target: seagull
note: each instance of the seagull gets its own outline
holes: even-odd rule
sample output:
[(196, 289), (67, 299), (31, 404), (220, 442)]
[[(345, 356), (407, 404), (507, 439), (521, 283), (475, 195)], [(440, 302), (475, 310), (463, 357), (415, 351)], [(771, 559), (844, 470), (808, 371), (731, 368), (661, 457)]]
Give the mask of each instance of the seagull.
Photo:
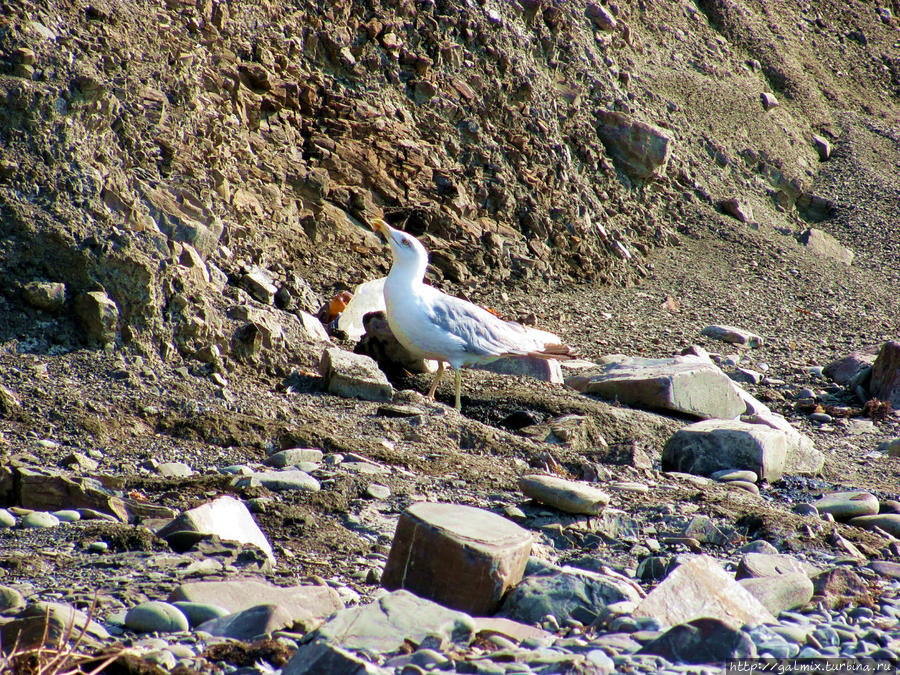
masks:
[(455, 408), (460, 410), (461, 368), (484, 364), (510, 355), (526, 355), (549, 359), (572, 359), (572, 351), (557, 335), (501, 319), (485, 309), (465, 300), (452, 296), (424, 283), (428, 254), (421, 242), (409, 234), (392, 227), (379, 217), (372, 221), (372, 227), (384, 236), (392, 251), (393, 263), (384, 285), (384, 296), (388, 323), (397, 340), (416, 357), (437, 360), (439, 366), (427, 396), (432, 399), (444, 370), (444, 364), (448, 363), (455, 371)]

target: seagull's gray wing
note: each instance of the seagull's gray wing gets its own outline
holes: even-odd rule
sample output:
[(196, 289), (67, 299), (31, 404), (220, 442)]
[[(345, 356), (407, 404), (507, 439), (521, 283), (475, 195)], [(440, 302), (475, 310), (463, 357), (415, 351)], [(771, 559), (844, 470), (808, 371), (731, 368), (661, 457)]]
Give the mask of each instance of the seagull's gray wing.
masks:
[(452, 337), (462, 352), (475, 356), (490, 357), (497, 357), (509, 354), (522, 354), (543, 348), (542, 342), (529, 335), (526, 329), (519, 324), (502, 320), (484, 309), (464, 300), (438, 292), (428, 299), (429, 318), (434, 326)]

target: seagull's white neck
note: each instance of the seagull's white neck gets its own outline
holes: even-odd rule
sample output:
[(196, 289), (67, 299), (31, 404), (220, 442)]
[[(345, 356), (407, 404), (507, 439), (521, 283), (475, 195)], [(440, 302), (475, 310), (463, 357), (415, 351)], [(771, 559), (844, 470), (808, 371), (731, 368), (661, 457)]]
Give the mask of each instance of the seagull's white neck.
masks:
[(414, 256), (410, 255), (411, 251), (405, 251), (406, 255), (402, 257), (395, 257), (387, 278), (393, 284), (409, 286), (417, 286), (423, 284), (428, 262), (427, 254)]

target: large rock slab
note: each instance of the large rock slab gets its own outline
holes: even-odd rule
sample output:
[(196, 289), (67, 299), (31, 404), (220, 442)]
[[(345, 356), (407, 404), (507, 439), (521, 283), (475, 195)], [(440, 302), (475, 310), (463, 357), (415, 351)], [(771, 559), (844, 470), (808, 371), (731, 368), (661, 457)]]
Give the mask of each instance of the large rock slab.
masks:
[(390, 590), (403, 588), (447, 606), (474, 614), (492, 614), (506, 592), (520, 581), (529, 557), (533, 540), (531, 533), (502, 517), (484, 510), (460, 505), (421, 502), (413, 505), (400, 516), (387, 562), (382, 577), (382, 584)]
[(119, 520), (127, 522), (130, 517), (124, 500), (111, 494), (109, 490), (104, 489), (95, 481), (89, 479), (69, 477), (59, 472), (35, 467), (16, 467), (14, 471), (18, 488), (19, 498), (18, 502), (22, 507), (36, 510), (51, 511), (67, 508), (87, 508), (113, 515)]
[(669, 574), (636, 608), (633, 616), (656, 618), (663, 626), (672, 626), (705, 617), (718, 619), (737, 630), (744, 626), (755, 626), (762, 623), (775, 623), (775, 618), (763, 605), (727, 573), (715, 559), (701, 555), (684, 562)]
[(824, 454), (815, 448), (812, 440), (807, 436), (796, 429), (782, 416), (769, 410), (761, 405), (753, 414), (743, 415), (740, 420), (752, 424), (762, 424), (785, 433), (786, 451), (784, 473), (790, 475), (816, 475), (821, 471), (824, 465)]
[(260, 548), (274, 565), (275, 557), (271, 545), (256, 523), (247, 507), (241, 501), (226, 495), (205, 504), (186, 511), (158, 532), (161, 537), (165, 538), (177, 532), (192, 532), (215, 535), (223, 539), (252, 544)]
[(549, 567), (536, 574), (529, 574), (507, 597), (498, 615), (525, 623), (538, 624), (548, 615), (552, 615), (561, 626), (570, 618), (589, 625), (607, 613), (606, 606), (620, 602), (641, 602), (643, 595), (640, 587), (627, 578), (612, 572), (596, 572), (568, 566), (557, 568)]
[(578, 514), (595, 515), (601, 512), (609, 502), (609, 496), (601, 490), (586, 482), (567, 480), (553, 476), (541, 475), (528, 475), (519, 477), (518, 484), (520, 489), (524, 494), (541, 503), (569, 513)]
[(747, 409), (728, 377), (716, 366), (707, 360), (692, 356), (684, 356), (662, 359), (635, 358), (619, 355), (604, 357), (597, 372), (587, 375), (577, 375), (567, 379), (566, 384), (579, 392), (598, 395), (635, 407), (675, 412), (702, 418), (735, 418)]
[(325, 387), (328, 392), (338, 396), (375, 401), (390, 401), (393, 394), (393, 388), (374, 360), (370, 357), (333, 347), (329, 347), (324, 350), (319, 363), (319, 371), (323, 378)]
[(746, 423), (734, 420), (705, 420), (687, 426), (679, 430), (667, 441), (662, 454), (662, 466), (664, 471), (676, 471), (708, 476), (714, 472), (725, 469), (742, 469), (752, 471), (767, 482), (775, 482), (783, 476), (787, 449), (787, 440), (785, 432), (763, 425)]
[(599, 111), (597, 115), (598, 121), (598, 135), (609, 153), (617, 160), (624, 171), (633, 177), (645, 179), (662, 175), (670, 158), (674, 142), (671, 132), (651, 124), (639, 121), (622, 112), (614, 111)]
[(889, 401), (895, 409), (900, 409), (900, 342), (891, 341), (883, 344), (873, 365), (869, 387), (873, 396), (881, 400)]
[(288, 612), (294, 624), (304, 626), (306, 631), (315, 628), (326, 618), (343, 609), (344, 605), (336, 591), (325, 585), (276, 586), (258, 578), (237, 578), (227, 581), (201, 581), (184, 583), (173, 589), (168, 598), (169, 602), (189, 602), (216, 605), (234, 613), (240, 612), (261, 604), (275, 604)]
[(312, 634), (312, 641), (320, 639), (347, 649), (366, 650), (381, 654), (392, 653), (404, 647), (407, 641), (417, 645), (427, 636), (434, 635), (459, 645), (468, 645), (474, 637), (476, 628), (475, 623), (469, 615), (442, 606), (404, 590), (396, 590), (367, 605), (342, 610)]

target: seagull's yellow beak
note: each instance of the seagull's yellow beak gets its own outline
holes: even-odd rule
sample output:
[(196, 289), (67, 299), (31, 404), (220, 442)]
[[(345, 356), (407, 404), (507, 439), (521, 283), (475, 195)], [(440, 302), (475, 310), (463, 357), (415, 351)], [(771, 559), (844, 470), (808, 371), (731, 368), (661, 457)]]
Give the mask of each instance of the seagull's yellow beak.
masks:
[(392, 238), (390, 226), (381, 218), (376, 218), (371, 222), (371, 226), (373, 230), (382, 234), (389, 243)]

